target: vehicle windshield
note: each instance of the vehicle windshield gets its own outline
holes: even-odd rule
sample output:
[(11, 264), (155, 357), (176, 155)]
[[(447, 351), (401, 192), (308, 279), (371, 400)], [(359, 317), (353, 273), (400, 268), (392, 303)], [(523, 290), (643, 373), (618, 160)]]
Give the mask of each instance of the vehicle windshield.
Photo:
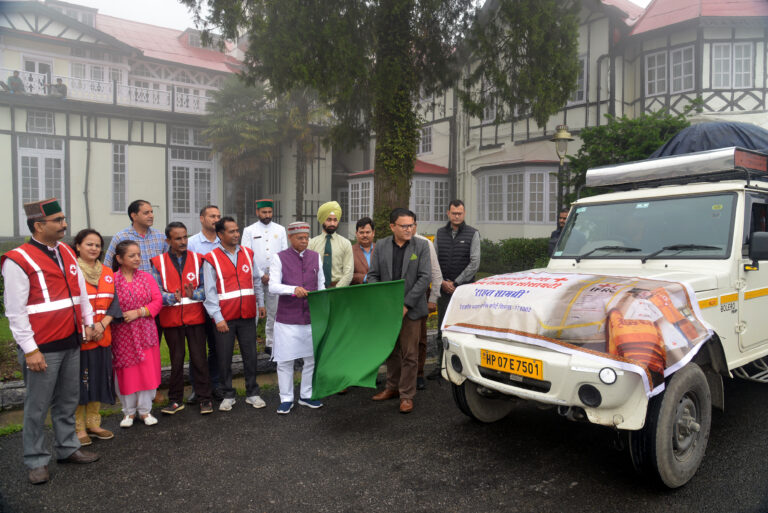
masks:
[(737, 197), (734, 193), (667, 198), (654, 198), (621, 202), (576, 206), (571, 213), (553, 253), (553, 258), (585, 258), (642, 259), (646, 257), (658, 259), (678, 258), (693, 259), (716, 259), (727, 258), (730, 252), (734, 209)]

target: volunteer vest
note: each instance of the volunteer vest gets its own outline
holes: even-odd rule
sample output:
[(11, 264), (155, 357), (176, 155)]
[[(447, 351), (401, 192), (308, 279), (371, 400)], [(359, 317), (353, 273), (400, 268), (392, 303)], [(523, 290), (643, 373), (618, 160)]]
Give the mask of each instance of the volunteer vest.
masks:
[[(298, 254), (292, 247), (278, 253), (282, 267), (282, 284), (297, 287), (302, 287), (309, 291), (318, 290), (319, 254), (310, 250), (305, 250), (303, 256)], [(302, 325), (311, 324), (308, 302), (308, 299), (285, 295), (280, 295), (275, 320), (283, 324)]]
[[(449, 222), (447, 225), (437, 230), (436, 237), (438, 259), (443, 277), (446, 280), (454, 281), (464, 270), (468, 266), (470, 261), (471, 245), (476, 229), (464, 223), (460, 226), (455, 237), (452, 237), (452, 230), (451, 225)], [(474, 277), (470, 280), (474, 282)]]
[(234, 267), (229, 257), (222, 248), (217, 248), (203, 257), (215, 270), (217, 277), (217, 291), (220, 309), (225, 320), (248, 319), (256, 317), (256, 299), (253, 287), (253, 252), (249, 249), (241, 246), (237, 254), (237, 265)]
[(37, 346), (69, 337), (76, 331), (82, 332), (82, 319), (80, 305), (80, 290), (78, 282), (78, 265), (74, 253), (64, 244), (58, 244), (64, 272), (52, 258), (37, 247), (28, 242), (19, 247), (8, 252), (0, 258), (0, 266), (8, 257), (21, 267), (29, 277), (29, 292), (26, 309)]
[[(113, 272), (108, 266), (102, 266), (102, 270), (97, 287), (86, 282), (86, 287), (89, 299), (94, 311), (94, 325), (102, 320), (106, 315), (108, 309), (114, 299), (115, 289)], [(88, 350), (93, 349), (99, 346), (103, 347), (107, 347), (111, 345), (111, 326), (107, 325), (105, 329), (103, 338), (98, 341), (93, 341), (85, 343), (80, 346), (81, 350)]]
[(626, 319), (618, 309), (612, 309), (607, 315), (607, 353), (634, 360), (646, 366), (650, 371), (655, 372), (663, 376), (666, 365), (666, 351), (662, 336), (654, 322), (644, 320)]
[(205, 323), (203, 301), (190, 299), (184, 295), (184, 286), (189, 283), (193, 288), (197, 288), (199, 284), (199, 275), (203, 256), (188, 250), (181, 275), (180, 276), (169, 252), (151, 258), (151, 263), (161, 276), (163, 292), (174, 293), (178, 290), (182, 295), (181, 301), (169, 306), (163, 306), (158, 317), (160, 325), (164, 328), (199, 325)]

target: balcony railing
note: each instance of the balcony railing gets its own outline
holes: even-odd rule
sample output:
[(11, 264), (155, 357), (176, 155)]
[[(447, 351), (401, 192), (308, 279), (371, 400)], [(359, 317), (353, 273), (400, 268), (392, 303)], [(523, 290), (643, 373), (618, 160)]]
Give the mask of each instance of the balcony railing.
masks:
[[(169, 90), (151, 89), (128, 85), (115, 81), (103, 81), (53, 75), (53, 81), (49, 75), (25, 71), (19, 71), (19, 77), (24, 85), (25, 94), (32, 95), (48, 95), (55, 96), (52, 86), (60, 77), (67, 88), (66, 98), (76, 100), (107, 104), (112, 104), (165, 111), (198, 114), (204, 114), (209, 98), (185, 92), (179, 87)], [(9, 77), (13, 75), (13, 70), (0, 68), (0, 77)]]

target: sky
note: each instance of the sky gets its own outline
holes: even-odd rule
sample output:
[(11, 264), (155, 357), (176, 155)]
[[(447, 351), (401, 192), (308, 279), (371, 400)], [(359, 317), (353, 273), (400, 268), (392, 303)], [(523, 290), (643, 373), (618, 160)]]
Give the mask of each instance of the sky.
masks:
[[(154, 25), (183, 30), (194, 26), (193, 18), (187, 9), (177, 0), (65, 0), (71, 3), (98, 8), (100, 13), (120, 18), (147, 23)], [(629, 0), (639, 5), (645, 6), (652, 0)]]

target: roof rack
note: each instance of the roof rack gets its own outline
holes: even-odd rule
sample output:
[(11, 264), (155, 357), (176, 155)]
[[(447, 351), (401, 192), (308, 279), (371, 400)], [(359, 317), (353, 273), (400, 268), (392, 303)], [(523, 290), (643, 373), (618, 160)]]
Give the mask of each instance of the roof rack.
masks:
[(610, 187), (620, 189), (698, 182), (710, 182), (731, 179), (745, 179), (748, 183), (751, 179), (768, 181), (768, 155), (755, 151), (737, 147), (725, 148), (606, 166), (589, 169), (586, 174), (586, 187)]

